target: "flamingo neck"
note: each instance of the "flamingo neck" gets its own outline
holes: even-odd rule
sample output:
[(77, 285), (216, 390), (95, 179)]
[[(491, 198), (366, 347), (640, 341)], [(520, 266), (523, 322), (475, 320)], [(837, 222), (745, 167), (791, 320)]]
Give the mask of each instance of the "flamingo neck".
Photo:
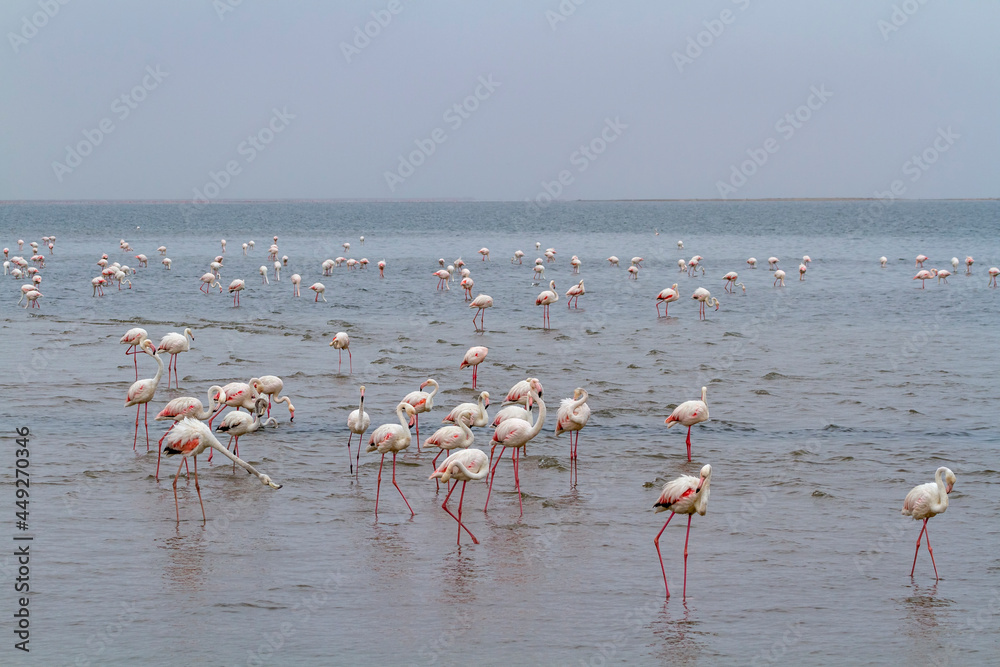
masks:
[(404, 413), (405, 408), (403, 403), (400, 403), (397, 407), (396, 412), (400, 423), (405, 430), (409, 433), (409, 422)]

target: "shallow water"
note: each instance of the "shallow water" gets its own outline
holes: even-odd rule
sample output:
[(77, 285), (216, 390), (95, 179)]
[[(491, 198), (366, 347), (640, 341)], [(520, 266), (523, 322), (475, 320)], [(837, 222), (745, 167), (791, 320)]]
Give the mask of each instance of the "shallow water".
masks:
[[(996, 202), (898, 202), (866, 216), (871, 203), (579, 203), (551, 206), (536, 216), (513, 203), (216, 203), (185, 221), (176, 204), (5, 205), (0, 211), (3, 246), (56, 234), (55, 254), (46, 258), (39, 311), (15, 308), (20, 283), (0, 280), (0, 362), (5, 380), (2, 428), (31, 427), (32, 657), (47, 664), (461, 664), (472, 658), (480, 664), (994, 664), (1000, 652), (1000, 533), (994, 508), (1000, 476), (996, 453), (997, 291), (987, 287), (986, 269), (999, 263)], [(490, 347), (478, 381), (493, 397), (492, 415), (509, 386), (529, 375), (542, 379), (549, 416), (520, 464), (525, 516), (519, 518), (510, 462), (499, 467), (488, 514), (484, 515), (485, 483), (468, 485), (464, 519), (482, 543), (455, 545), (456, 526), (428, 478), (432, 456), (410, 449), (398, 459), (397, 478), (416, 514), (412, 519), (384, 473), (378, 522), (373, 511), (379, 456), (363, 453), (359, 482), (348, 475), (346, 419), (364, 383), (372, 426), (395, 421), (394, 404), (430, 376), (443, 387), (420, 424), (423, 439), (455, 403), (474, 400), (470, 374), (457, 366), (471, 344)], [(164, 427), (150, 418), (151, 453), (127, 447), (136, 414), (121, 406), (135, 372), (117, 339), (132, 326), (144, 326), (156, 342), (168, 331), (194, 330), (193, 348), (179, 357), (180, 389), (160, 389), (152, 407), (184, 394), (204, 399), (208, 386), (276, 373), (296, 405), (296, 420), (278, 405), (279, 427), (242, 438), (240, 454), (285, 486), (276, 492), (204, 455), (198, 471), (209, 524), (202, 526), (195, 490), (182, 478), (178, 485), (182, 523), (175, 524), (170, 460), (155, 482), (155, 443)], [(686, 605), (681, 599), (685, 518), (677, 516), (660, 540), (673, 596), (667, 601), (652, 539), (668, 517), (651, 509), (663, 481), (713, 465), (709, 513), (692, 521)], [(922, 548), (914, 580), (907, 576), (919, 525), (898, 513), (906, 492), (948, 465), (958, 476), (948, 512), (929, 522), (941, 582)], [(569, 488), (568, 438), (553, 436), (557, 403), (577, 386), (588, 388), (593, 415), (580, 437), (579, 485)], [(494, 296), (484, 333), (475, 333), (460, 288), (435, 292), (437, 259), (466, 259), (478, 292)], [(101, 254), (135, 266), (116, 246), (122, 237), (151, 260), (127, 289), (92, 298), (90, 284)], [(684, 430), (662, 424), (674, 404), (694, 398), (706, 384), (712, 420), (692, 429), (693, 462), (684, 460)], [(229, 295), (196, 290), (222, 238), (229, 240), (221, 282), (244, 277), (248, 285), (236, 310)], [(942, 269), (951, 257), (975, 256), (974, 272), (918, 289), (912, 258), (921, 252)], [(290, 264), (266, 287), (257, 272), (274, 234)], [(372, 268), (321, 277), (320, 262), (340, 255), (370, 259)], [(341, 329), (352, 336), (353, 374), (337, 371), (337, 354), (327, 343)], [(560, 295), (545, 331), (534, 298), (553, 279)], [(559, 252), (541, 282), (530, 279), (536, 241)], [(689, 294), (703, 285), (723, 302), (703, 323)], [(676, 281), (683, 297), (657, 319), (654, 295)], [(704, 255), (705, 277), (677, 273), (677, 258)], [(587, 291), (577, 311), (566, 309), (564, 291), (582, 277)], [(788, 286), (774, 289), (766, 258), (780, 257)], [(721, 275), (737, 270), (747, 293), (724, 294)], [(637, 282), (628, 280), (625, 267), (635, 254), (645, 257)], [(328, 303), (314, 303), (308, 284), (324, 281)], [(166, 244), (173, 270), (162, 269), (155, 247)], [(804, 281), (797, 280), (798, 257), (813, 257)], [(302, 298), (291, 298), (293, 272), (303, 275)], [(14, 456), (8, 447), (3, 475), (10, 490)], [(492, 430), (476, 429), (476, 447), (486, 448)], [(140, 377), (155, 373), (154, 361), (141, 357)], [(573, 253), (584, 262), (579, 278), (569, 273)], [(253, 238), (257, 249), (245, 258), (239, 244)], [(516, 248), (526, 253), (523, 267), (508, 261)], [(475, 251), (489, 246), (493, 261), (483, 263)], [(384, 281), (373, 265), (388, 261)], [(9, 556), (0, 570), (12, 581)]]

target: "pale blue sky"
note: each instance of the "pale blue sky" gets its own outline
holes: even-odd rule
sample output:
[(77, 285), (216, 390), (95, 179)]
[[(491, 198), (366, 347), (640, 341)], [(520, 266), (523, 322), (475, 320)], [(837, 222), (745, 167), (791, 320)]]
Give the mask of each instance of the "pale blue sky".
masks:
[[(0, 199), (192, 199), (197, 189), (209, 198), (468, 198), (522, 201), (549, 190), (563, 199), (652, 198), (869, 197), (898, 183), (904, 197), (996, 197), (1000, 140), (1000, 3), (992, 1), (842, 0), (823, 2), (702, 1), (468, 2), (299, 2), (212, 0), (165, 2), (8, 0), (0, 6), (0, 82), (4, 92), (0, 115)], [(388, 24), (367, 26), (376, 35), (354, 47), (355, 31), (373, 20), (372, 11)], [(802, 121), (777, 123), (797, 110)], [(575, 10), (558, 23), (560, 6)], [(114, 130), (96, 141), (101, 124)], [(922, 154), (934, 164), (911, 162)]]

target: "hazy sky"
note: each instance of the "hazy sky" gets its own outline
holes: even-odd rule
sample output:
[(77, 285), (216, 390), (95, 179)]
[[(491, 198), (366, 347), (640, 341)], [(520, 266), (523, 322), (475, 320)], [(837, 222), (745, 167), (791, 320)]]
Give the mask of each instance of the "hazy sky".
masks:
[(895, 186), (898, 197), (999, 197), (997, 159), (1000, 154), (1000, 4), (994, 0), (667, 1), (637, 0), (283, 2), (259, 0), (194, 0), (163, 2), (56, 0), (5, 0), (0, 7), (4, 42), (0, 49), (0, 199), (194, 199), (289, 198), (466, 198), (508, 200), (553, 196), (563, 199), (667, 198), (868, 197)]

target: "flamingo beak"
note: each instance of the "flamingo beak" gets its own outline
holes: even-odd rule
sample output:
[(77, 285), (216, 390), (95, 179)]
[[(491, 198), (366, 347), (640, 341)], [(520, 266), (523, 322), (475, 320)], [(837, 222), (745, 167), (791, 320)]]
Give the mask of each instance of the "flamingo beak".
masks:
[(411, 417), (408, 423), (409, 428), (410, 427), (412, 427), (415, 425), (416, 421), (416, 417), (414, 416), (412, 417)]
[(953, 488), (953, 484), (951, 484), (949, 483), (946, 487), (946, 493), (949, 494), (950, 494)]

